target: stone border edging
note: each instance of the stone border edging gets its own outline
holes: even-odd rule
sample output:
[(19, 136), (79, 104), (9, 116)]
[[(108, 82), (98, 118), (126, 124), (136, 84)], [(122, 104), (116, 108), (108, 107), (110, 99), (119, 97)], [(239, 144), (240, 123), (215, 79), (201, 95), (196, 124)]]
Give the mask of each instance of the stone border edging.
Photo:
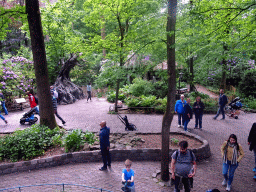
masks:
[[(50, 157), (46, 158), (29, 160), (30, 161), (25, 161), (0, 165), (0, 175), (3, 175), (16, 172), (25, 171), (43, 168), (52, 167), (73, 163), (101, 162), (102, 160), (100, 149), (95, 151), (83, 151), (79, 152), (67, 153), (60, 155)], [(132, 149), (128, 150), (122, 149), (115, 149), (111, 150), (111, 155), (112, 161), (125, 161), (126, 159), (130, 159), (134, 161), (161, 161), (161, 149), (147, 148), (143, 149)], [(182, 134), (200, 141), (204, 144), (201, 147), (196, 149), (192, 149), (198, 161), (207, 158), (211, 156), (210, 147), (208, 141), (204, 140), (199, 136), (192, 133), (187, 133), (183, 131), (178, 132), (169, 132), (172, 134)], [(140, 133), (136, 132), (135, 134), (162, 134), (160, 133)], [(170, 149), (168, 154), (172, 154), (176, 149)]]

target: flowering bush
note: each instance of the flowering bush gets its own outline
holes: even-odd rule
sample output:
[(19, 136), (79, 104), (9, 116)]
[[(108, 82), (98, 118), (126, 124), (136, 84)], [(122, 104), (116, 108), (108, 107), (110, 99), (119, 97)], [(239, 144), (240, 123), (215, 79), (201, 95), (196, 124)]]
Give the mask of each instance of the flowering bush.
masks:
[(33, 63), (34, 62), (30, 61), (23, 57), (11, 57), (10, 59), (6, 59), (1, 61), (2, 65), (0, 68), (0, 89), (2, 89), (6, 92), (17, 92), (22, 94), (23, 93), (30, 89), (33, 85), (35, 81), (35, 77)]

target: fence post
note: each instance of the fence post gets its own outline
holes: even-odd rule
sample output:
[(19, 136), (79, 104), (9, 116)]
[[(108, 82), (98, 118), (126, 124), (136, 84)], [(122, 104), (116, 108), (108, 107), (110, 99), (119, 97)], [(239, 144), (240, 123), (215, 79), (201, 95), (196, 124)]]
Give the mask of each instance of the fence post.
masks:
[(19, 191), (21, 192), (21, 187), (19, 187)]
[(64, 192), (64, 186), (65, 184), (63, 182), (62, 186), (63, 184), (63, 192)]

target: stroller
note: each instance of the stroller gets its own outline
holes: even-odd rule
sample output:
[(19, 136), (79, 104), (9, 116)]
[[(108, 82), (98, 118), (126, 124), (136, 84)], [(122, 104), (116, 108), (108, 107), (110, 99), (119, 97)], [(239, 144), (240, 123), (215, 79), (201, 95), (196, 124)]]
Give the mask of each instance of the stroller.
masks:
[(35, 124), (37, 122), (38, 118), (34, 116), (34, 114), (36, 111), (36, 107), (33, 108), (29, 111), (23, 115), (23, 116), (20, 120), (20, 124), (23, 125), (27, 122), (29, 123), (29, 125)]
[(229, 103), (226, 110), (226, 114), (231, 118), (239, 119), (238, 118), (238, 117), (240, 113), (240, 109), (242, 108), (242, 104), (240, 99), (241, 98), (237, 97)]
[(128, 187), (129, 185), (127, 181), (126, 182), (122, 182), (123, 186), (124, 185), (121, 189), (123, 190), (121, 191), (127, 192), (131, 192), (131, 189)]
[(133, 124), (128, 122), (128, 119), (126, 115), (123, 117), (121, 117), (118, 113), (118, 117), (125, 126), (125, 130), (128, 131), (136, 131), (137, 129), (137, 127)]

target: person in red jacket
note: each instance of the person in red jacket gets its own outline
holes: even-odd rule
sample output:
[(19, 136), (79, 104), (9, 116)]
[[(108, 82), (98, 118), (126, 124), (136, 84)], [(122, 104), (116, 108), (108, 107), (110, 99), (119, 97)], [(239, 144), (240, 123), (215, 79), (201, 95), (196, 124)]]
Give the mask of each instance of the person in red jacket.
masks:
[(31, 109), (35, 108), (36, 114), (39, 114), (39, 110), (37, 104), (34, 94), (33, 90), (31, 90), (28, 92), (27, 93), (29, 100)]

